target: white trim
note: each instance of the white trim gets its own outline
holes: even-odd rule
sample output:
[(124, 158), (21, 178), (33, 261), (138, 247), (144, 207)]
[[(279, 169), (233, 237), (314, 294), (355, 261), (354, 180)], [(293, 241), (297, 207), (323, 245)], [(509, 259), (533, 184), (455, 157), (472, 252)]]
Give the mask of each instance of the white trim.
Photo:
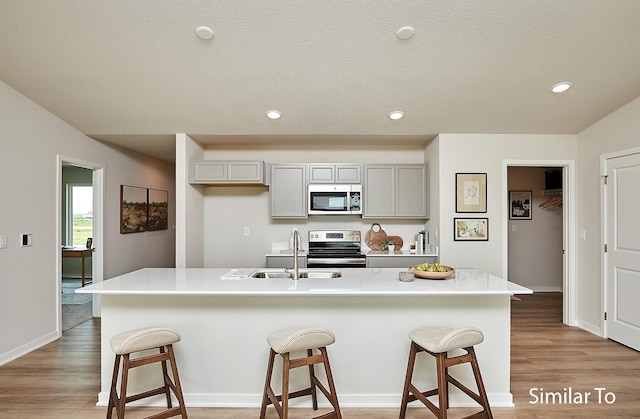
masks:
[(60, 338), (58, 331), (55, 331), (25, 344), (21, 346), (3, 354), (0, 357), (0, 366), (10, 362), (44, 346)]
[[(575, 234), (576, 212), (576, 200), (575, 195), (576, 187), (575, 160), (503, 160), (503, 197), (502, 202), (508, 202), (508, 166), (554, 167), (563, 167), (563, 241), (564, 256), (563, 277), (563, 322), (570, 326), (576, 326), (576, 280), (575, 276), (576, 268), (576, 239)], [(502, 205), (503, 241), (503, 277), (508, 279), (508, 214), (507, 205)]]
[[(61, 222), (62, 212), (62, 179), (63, 165), (69, 165), (92, 170), (93, 202), (93, 243), (95, 250), (92, 256), (92, 279), (93, 283), (102, 282), (104, 275), (104, 181), (105, 177), (104, 172), (105, 168), (103, 164), (92, 162), (58, 154), (56, 158), (57, 162), (56, 177), (56, 210), (55, 235), (57, 245), (55, 249), (56, 254), (55, 259), (56, 272), (54, 276), (56, 280), (56, 293), (57, 321), (58, 327), (57, 338), (62, 337), (62, 311), (61, 294), (62, 278), (62, 257), (59, 245), (63, 243)], [(93, 316), (100, 316), (100, 298), (94, 297), (92, 306)]]

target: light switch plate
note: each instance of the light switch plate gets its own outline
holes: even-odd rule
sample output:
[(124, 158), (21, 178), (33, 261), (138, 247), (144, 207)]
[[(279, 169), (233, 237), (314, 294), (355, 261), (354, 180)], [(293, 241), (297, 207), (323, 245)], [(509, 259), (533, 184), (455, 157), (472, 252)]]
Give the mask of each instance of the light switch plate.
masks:
[(0, 235), (0, 248), (7, 248), (7, 236), (5, 235)]
[(31, 233), (22, 233), (20, 237), (20, 247), (30, 247), (32, 244), (32, 237)]

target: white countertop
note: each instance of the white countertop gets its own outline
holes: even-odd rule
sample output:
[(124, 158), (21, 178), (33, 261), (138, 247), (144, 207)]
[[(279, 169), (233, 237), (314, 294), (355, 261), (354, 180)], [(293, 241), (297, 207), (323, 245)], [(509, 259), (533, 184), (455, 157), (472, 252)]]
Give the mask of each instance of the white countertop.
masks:
[[(246, 278), (226, 279), (232, 268), (146, 268), (78, 289), (76, 293), (88, 293), (108, 295), (277, 295), (347, 295), (351, 296), (368, 295), (497, 295), (530, 294), (531, 290), (498, 277), (475, 269), (457, 269), (454, 277), (443, 280), (428, 280), (417, 278), (411, 282), (402, 282), (398, 280), (398, 272), (406, 270), (395, 268), (347, 268), (339, 269), (343, 276), (335, 279), (264, 279)], [(233, 272), (249, 274), (253, 269), (242, 269)]]

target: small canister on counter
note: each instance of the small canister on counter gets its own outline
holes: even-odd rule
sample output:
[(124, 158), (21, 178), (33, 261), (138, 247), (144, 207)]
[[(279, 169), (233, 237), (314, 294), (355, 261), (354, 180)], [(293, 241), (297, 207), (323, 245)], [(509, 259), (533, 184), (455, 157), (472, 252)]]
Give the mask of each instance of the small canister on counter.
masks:
[(410, 271), (402, 271), (398, 273), (398, 279), (403, 282), (410, 282), (414, 280), (414, 273), (411, 269)]

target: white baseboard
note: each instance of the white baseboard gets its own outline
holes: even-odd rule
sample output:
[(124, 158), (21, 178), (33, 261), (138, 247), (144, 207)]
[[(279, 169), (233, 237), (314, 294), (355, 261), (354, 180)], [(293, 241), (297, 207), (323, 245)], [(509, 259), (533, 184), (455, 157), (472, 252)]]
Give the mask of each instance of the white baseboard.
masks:
[(601, 327), (580, 320), (576, 320), (576, 326), (595, 335), (599, 337), (603, 337), (603, 333)]
[(58, 339), (59, 335), (57, 331), (56, 332), (52, 332), (39, 338), (25, 344), (1, 355), (0, 356), (0, 366), (5, 364), (31, 352), (45, 345)]
[[(185, 404), (189, 407), (226, 407), (253, 408), (261, 406), (262, 394), (184, 394)], [(400, 406), (402, 387), (397, 394), (338, 394), (339, 403), (341, 407), (395, 408)], [(505, 394), (488, 394), (489, 402), (492, 407), (514, 407), (512, 393)], [(478, 406), (474, 401), (461, 394), (451, 394), (450, 407), (473, 407)], [(131, 403), (131, 405), (144, 406), (165, 406), (164, 398), (158, 397)], [(289, 402), (289, 407), (311, 407), (310, 397), (299, 399), (294, 399)], [(107, 406), (109, 393), (99, 392), (97, 406)], [(320, 396), (318, 401), (320, 407), (331, 407), (324, 397)]]

